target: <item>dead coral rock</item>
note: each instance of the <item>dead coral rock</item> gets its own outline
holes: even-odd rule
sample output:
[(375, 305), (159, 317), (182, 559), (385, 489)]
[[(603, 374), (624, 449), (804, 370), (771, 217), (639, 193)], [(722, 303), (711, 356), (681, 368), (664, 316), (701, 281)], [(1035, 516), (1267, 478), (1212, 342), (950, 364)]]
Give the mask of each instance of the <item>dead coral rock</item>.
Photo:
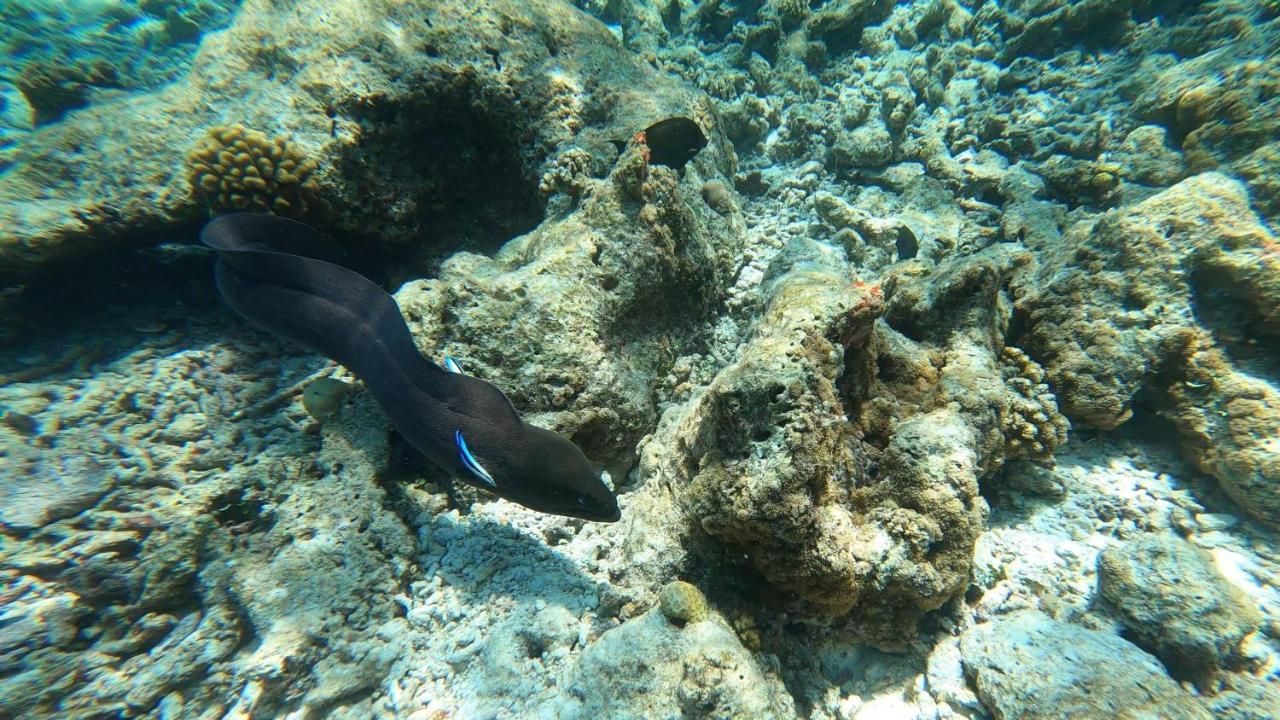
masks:
[(319, 163), (309, 157), (294, 143), (283, 137), (269, 138), (262, 132), (245, 128), (242, 124), (226, 127), (214, 127), (188, 156), (188, 177), (194, 192), (205, 199), (213, 212), (252, 211), (294, 216), (304, 215), (308, 208), (308, 199), (314, 197), (319, 187), (314, 175)]
[(1252, 200), (1262, 213), (1272, 219), (1280, 218), (1280, 142), (1274, 142), (1260, 147), (1234, 162), (1230, 166), (1232, 170), (1246, 180)]
[[(1280, 395), (1275, 380), (1255, 376), (1249, 369), (1250, 363), (1242, 365), (1238, 355), (1222, 347), (1209, 333), (1194, 333), (1168, 365), (1171, 382), (1159, 384), (1157, 406), (1160, 414), (1172, 421), (1179, 431), (1183, 448), (1200, 469), (1218, 479), (1225, 491), (1249, 514), (1271, 524), (1280, 523), (1280, 453), (1276, 448), (1276, 429), (1280, 427)], [(1277, 378), (1275, 355), (1270, 360), (1270, 378)]]
[(890, 277), (887, 324), (871, 322), (884, 308), (880, 287), (840, 281), (813, 253), (806, 262), (787, 262), (795, 253), (783, 253), (764, 277), (769, 303), (758, 329), (736, 360), (685, 405), (669, 413), (642, 455), (642, 474), (679, 491), (679, 499), (693, 526), (710, 539), (741, 549), (770, 584), (800, 596), (821, 613), (849, 616), (871, 643), (895, 647), (923, 614), (956, 596), (967, 584), (974, 544), (984, 524), (986, 505), (978, 494), (978, 482), (1013, 458), (1047, 459), (1065, 435), (1066, 425), (1037, 365), (1015, 349), (1000, 353), (1013, 305), (1004, 284), (1029, 263), (1027, 252), (1003, 247), (949, 262), (927, 274), (919, 264), (903, 263)]
[[(1274, 64), (1259, 60), (1251, 48), (1265, 46), (1269, 41), (1249, 20), (1243, 20), (1228, 49), (1200, 54), (1159, 71), (1133, 103), (1136, 117), (1167, 127), (1174, 142), (1180, 142), (1190, 172), (1228, 171), (1246, 178), (1255, 205), (1270, 219), (1280, 218), (1280, 185), (1275, 181), (1280, 172), (1280, 151), (1276, 150), (1276, 138), (1280, 133), (1280, 71)], [(1225, 4), (1206, 11), (1210, 16), (1239, 10)], [(1200, 32), (1200, 23), (1189, 26)]]
[(1009, 3), (1013, 11), (1005, 21), (1005, 29), (1009, 38), (1000, 57), (1006, 63), (1021, 55), (1048, 57), (1065, 46), (1081, 42), (1096, 44), (1111, 41), (1123, 33), (1132, 22), (1130, 15), (1134, 0), (1086, 0), (1079, 2), (1068, 0), (1031, 1)]
[(868, 25), (883, 19), (895, 4), (889, 0), (840, 0), (836, 2), (826, 3), (817, 11), (811, 13), (805, 23), (804, 32), (808, 39), (825, 42), (833, 52), (852, 47), (858, 47), (861, 43), (863, 29)]
[(1143, 125), (1130, 132), (1125, 138), (1115, 154), (1127, 177), (1140, 184), (1151, 186), (1169, 186), (1184, 178), (1186, 174), (1186, 164), (1180, 152), (1170, 145), (1168, 134), (1165, 129), (1157, 125)]
[(692, 717), (751, 718), (795, 717), (794, 703), (781, 682), (758, 663), (719, 614), (712, 612), (705, 620), (677, 627), (656, 608), (607, 632), (586, 648), (571, 674), (571, 687), (581, 688), (581, 702), (567, 708), (564, 717), (574, 720), (621, 717)]
[(1013, 305), (1004, 285), (1027, 267), (1031, 256), (1024, 251), (997, 247), (971, 256), (946, 261), (928, 275), (910, 266), (902, 266), (889, 275), (891, 297), (886, 317), (889, 327), (879, 329), (874, 338), (878, 370), (866, 390), (858, 421), (869, 439), (882, 445), (900, 419), (954, 404), (962, 409), (965, 420), (976, 432), (976, 453), (981, 474), (986, 475), (1013, 459), (1049, 460), (1057, 446), (1064, 442), (1069, 426), (1041, 367), (1017, 347), (1003, 345)]
[(1122, 169), (1120, 165), (1113, 163), (1077, 159), (1057, 155), (1048, 159), (1037, 168), (1037, 173), (1042, 176), (1051, 195), (1072, 205), (1088, 205), (1098, 207), (1109, 207), (1115, 205), (1119, 198), (1119, 187)]
[(1084, 720), (1108, 720), (1112, 718), (1163, 718), (1169, 720), (1209, 720), (1210, 716), (1197, 701), (1166, 674), (1156, 659), (1116, 635), (1053, 620), (1039, 611), (1022, 610), (970, 628), (960, 638), (964, 669), (983, 703), (998, 720), (1055, 720), (1068, 717)]
[(884, 304), (878, 287), (848, 282), (811, 263), (800, 263), (766, 283), (770, 299), (759, 328), (734, 363), (722, 370), (707, 388), (668, 416), (642, 454), (642, 474), (661, 484), (681, 488), (679, 500), (693, 527), (712, 540), (740, 549), (772, 585), (801, 597), (822, 614), (851, 615), (872, 642), (895, 647), (923, 613), (937, 607), (965, 587), (974, 538), (980, 530), (985, 506), (977, 496), (975, 443), (972, 430), (952, 411), (918, 415), (900, 424), (873, 480), (865, 475), (866, 453), (846, 415), (842, 377), (867, 375), (872, 327)]
[(1250, 599), (1218, 572), (1209, 553), (1178, 538), (1148, 537), (1108, 547), (1100, 554), (1098, 564), (1098, 585), (1100, 593), (1118, 613), (1124, 625), (1135, 635), (1137, 643), (1163, 660), (1174, 676), (1193, 680), (1203, 690), (1214, 691), (1218, 674), (1242, 663), (1241, 642), (1261, 624), (1261, 617)]
[(1013, 282), (1018, 308), (1027, 315), (1027, 331), (1019, 343), (1042, 364), (1067, 416), (1094, 427), (1113, 428), (1131, 418), (1134, 398), (1141, 390), (1151, 391), (1156, 407), (1177, 426), (1184, 451), (1206, 472), (1214, 476), (1248, 513), (1273, 523), (1280, 515), (1280, 463), (1274, 448), (1274, 428), (1280, 425), (1280, 371), (1274, 359), (1280, 355), (1280, 244), (1251, 211), (1243, 185), (1213, 172), (1190, 178), (1137, 205), (1071, 227), (1060, 244), (1042, 254), (1042, 265)]
[(51, 123), (62, 118), (67, 111), (88, 105), (90, 91), (93, 86), (113, 87), (117, 84), (115, 70), (108, 64), (100, 62), (92, 65), (77, 65), (36, 63), (26, 66), (15, 80), (15, 84), (35, 111), (35, 123), (40, 124)]
[[(840, 371), (841, 337), (869, 324), (880, 310), (874, 300), (856, 310), (867, 296), (841, 289), (838, 278), (797, 272), (780, 281), (759, 332), (735, 363), (721, 372), (685, 418), (674, 446), (683, 449), (683, 456), (657, 472), (679, 473), (679, 484), (689, 483), (685, 501), (695, 523), (712, 536), (749, 550), (755, 567), (774, 584), (797, 593), (833, 613), (844, 613), (857, 603), (870, 566), (858, 561), (858, 551), (872, 552), (874, 532), (860, 533), (848, 501), (859, 467), (834, 381)], [(650, 454), (647, 463), (668, 462)]]
[(68, 458), (60, 462), (51, 458), (21, 459), (10, 457), (10, 470), (0, 481), (0, 525), (11, 530), (26, 532), (46, 525), (55, 520), (73, 516), (93, 506), (115, 486), (115, 479), (107, 468), (91, 460), (81, 457)]
[(698, 182), (681, 183), (674, 170), (645, 164), (638, 148), (628, 149), (608, 179), (586, 179), (589, 189), (573, 212), (546, 220), (538, 230), (510, 242), (492, 258), (462, 252), (445, 261), (437, 279), (407, 283), (396, 296), (425, 353), (455, 357), (467, 372), (496, 383), (531, 420), (567, 434), (619, 479), (635, 464), (635, 445), (656, 420), (652, 386), (663, 369), (661, 359), (695, 342), (696, 320), (710, 317), (735, 267), (740, 215), (722, 216), (704, 203)]

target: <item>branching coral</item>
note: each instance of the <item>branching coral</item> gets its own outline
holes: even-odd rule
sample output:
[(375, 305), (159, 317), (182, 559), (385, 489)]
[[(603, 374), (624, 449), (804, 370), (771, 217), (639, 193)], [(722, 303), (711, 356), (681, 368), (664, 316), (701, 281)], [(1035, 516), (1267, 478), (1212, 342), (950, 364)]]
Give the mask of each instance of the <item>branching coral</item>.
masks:
[(1022, 351), (1008, 345), (1001, 352), (1001, 371), (1007, 386), (1012, 392), (1009, 406), (1001, 418), (1007, 443), (1007, 452), (1010, 457), (1026, 457), (1033, 460), (1048, 460), (1058, 446), (1066, 441), (1070, 423), (1058, 410), (1056, 399), (1044, 381), (1045, 373), (1039, 365)]
[(316, 160), (307, 158), (296, 144), (283, 137), (269, 138), (262, 132), (248, 129), (240, 124), (227, 127), (214, 127), (188, 156), (188, 177), (195, 194), (205, 197), (215, 211), (247, 210), (272, 212), (284, 215), (299, 215), (304, 214), (319, 187), (314, 174), (318, 166)]

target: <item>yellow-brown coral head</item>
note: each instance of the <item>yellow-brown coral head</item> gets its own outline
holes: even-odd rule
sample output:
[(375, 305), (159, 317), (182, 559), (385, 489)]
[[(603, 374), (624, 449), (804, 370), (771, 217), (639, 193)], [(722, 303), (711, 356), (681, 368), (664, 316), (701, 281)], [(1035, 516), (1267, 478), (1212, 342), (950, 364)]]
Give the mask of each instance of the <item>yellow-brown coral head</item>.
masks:
[(271, 212), (276, 214), (296, 217), (305, 214), (318, 189), (315, 173), (318, 165), (314, 159), (307, 158), (296, 144), (283, 137), (268, 138), (266, 134), (237, 125), (213, 127), (188, 156), (188, 178), (196, 196), (204, 198), (214, 212), (243, 211)]
[(1012, 394), (1008, 407), (1001, 414), (1008, 458), (1025, 457), (1034, 461), (1048, 461), (1058, 446), (1066, 442), (1070, 425), (1058, 408), (1056, 398), (1045, 382), (1045, 374), (1041, 366), (1020, 349), (1007, 345), (1001, 352), (1001, 371)]

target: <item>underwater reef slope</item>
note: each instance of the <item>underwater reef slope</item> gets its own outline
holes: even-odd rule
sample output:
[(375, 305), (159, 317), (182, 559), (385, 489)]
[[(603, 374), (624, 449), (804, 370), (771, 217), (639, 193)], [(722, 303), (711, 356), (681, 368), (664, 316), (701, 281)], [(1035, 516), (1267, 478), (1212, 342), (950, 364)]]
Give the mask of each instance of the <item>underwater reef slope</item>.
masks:
[[(576, 172), (601, 171), (600, 157), (654, 120), (695, 111), (689, 90), (661, 78), (632, 57), (598, 21), (555, 2), (493, 2), (474, 7), (432, 2), (279, 4), (246, 2), (228, 29), (205, 36), (189, 73), (155, 93), (131, 95), (79, 110), (24, 137), (0, 183), (0, 272), (10, 281), (44, 265), (140, 243), (139, 234), (170, 232), (204, 218), (211, 200), (221, 208), (250, 207), (249, 198), (205, 197), (197, 176), (193, 186), (188, 155), (201, 137), (238, 124), (292, 144), (318, 169), (307, 194), (325, 201), (314, 215), (386, 247), (402, 246), (421, 233), (506, 238), (535, 226), (542, 213), (539, 180), (552, 166), (551, 150), (572, 136), (589, 155), (576, 158)], [(262, 150), (234, 147), (212, 170), (214, 186), (223, 174), (256, 166)], [(461, 219), (449, 214), (466, 203), (488, 206)], [(571, 181), (573, 163), (565, 160), (556, 176)], [(465, 163), (443, 148), (469, 146)], [(288, 185), (296, 172), (261, 179)], [(281, 211), (297, 215), (303, 210), (289, 203)]]
[[(458, 252), (437, 278), (403, 288), (400, 303), (430, 353), (451, 352), (471, 372), (501, 384), (530, 416), (565, 432), (621, 477), (634, 462), (635, 442), (655, 412), (646, 378), (691, 340), (684, 325), (714, 310), (740, 243), (741, 217), (711, 210), (690, 178), (727, 172), (733, 161), (714, 143), (683, 171), (649, 164), (649, 147), (631, 140), (636, 131), (671, 115), (692, 116), (715, 138), (715, 121), (696, 92), (633, 59), (601, 23), (560, 3), (420, 4), (248, 2), (228, 30), (205, 39), (191, 74), (161, 91), (85, 108), (31, 134), (4, 180), (5, 270), (21, 280), (66, 260), (102, 257), (133, 243), (171, 240), (215, 206), (251, 208), (263, 196), (272, 210), (318, 222), (367, 251), (494, 249), (513, 234), (533, 230), (493, 258)], [(5, 480), (3, 528), (18, 543), (5, 551), (5, 572), (16, 581), (7, 613), (5, 714), (240, 708), (258, 714), (365, 700), (396, 658), (405, 656), (405, 584), (423, 577), (406, 519), (392, 510), (407, 498), (378, 488), (390, 454), (385, 425), (367, 396), (359, 393), (323, 426), (304, 414), (275, 412), (324, 373), (313, 358), (291, 356), (268, 338), (223, 347), (214, 335), (234, 326), (213, 318), (189, 322), (217, 300), (196, 289), (158, 319), (125, 319), (124, 352), (80, 333), (64, 362), (57, 342), (6, 366), (4, 453), (20, 469)], [(539, 183), (563, 191), (554, 219), (542, 225), (545, 197)], [(574, 584), (580, 614), (593, 580)], [(175, 334), (192, 342), (191, 350), (172, 354)], [(204, 690), (172, 696), (173, 688), (194, 683)], [(528, 544), (518, 543), (509, 557), (526, 557)], [(258, 432), (255, 417), (278, 429)]]
[[(199, 34), (190, 71), (155, 89), (105, 93), (10, 137), (0, 151), (0, 600), (0, 716), (257, 718), (734, 717), (834, 720), (1112, 717), (1127, 710), (1163, 717), (1272, 718), (1280, 704), (1280, 417), (1280, 301), (1274, 48), (1280, 46), (1277, 2), (1105, 0), (750, 0), (481, 0), (246, 0), (224, 30)], [(419, 351), (498, 385), (525, 419), (571, 437), (617, 493), (623, 520), (608, 525), (540, 514), (463, 486), (411, 458), (364, 386), (334, 363), (249, 326), (218, 301), (209, 257), (188, 244), (211, 212), (269, 210), (317, 226), (387, 272)], [(184, 3), (121, 2), (160, 13), (191, 13)]]

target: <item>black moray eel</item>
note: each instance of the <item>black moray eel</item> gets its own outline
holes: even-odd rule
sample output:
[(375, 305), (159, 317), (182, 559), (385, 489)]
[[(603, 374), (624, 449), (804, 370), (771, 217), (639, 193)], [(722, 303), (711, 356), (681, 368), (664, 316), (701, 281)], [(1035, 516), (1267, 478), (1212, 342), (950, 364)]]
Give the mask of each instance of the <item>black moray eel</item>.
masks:
[(345, 253), (330, 236), (304, 224), (271, 215), (241, 213), (218, 216), (203, 228), (200, 241), (217, 252), (216, 282), (221, 295), (234, 310), (259, 327), (295, 341), (344, 365), (364, 382), (403, 438), (435, 463), (466, 482), (537, 511), (609, 523), (621, 519), (617, 500), (576, 445), (561, 435), (523, 422), (505, 395), (491, 383), (462, 374), (454, 361), (446, 359), (447, 370), (420, 355), (394, 299), (373, 281), (341, 265)]

